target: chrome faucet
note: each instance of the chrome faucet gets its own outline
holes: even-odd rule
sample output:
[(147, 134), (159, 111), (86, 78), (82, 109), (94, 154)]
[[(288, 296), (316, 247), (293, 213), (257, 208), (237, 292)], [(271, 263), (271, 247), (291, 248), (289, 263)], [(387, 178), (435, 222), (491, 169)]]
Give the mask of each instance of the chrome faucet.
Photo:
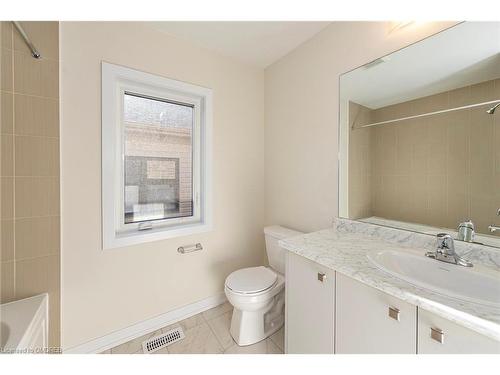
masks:
[(468, 242), (472, 242), (474, 241), (475, 231), (475, 227), (473, 222), (469, 219), (459, 224), (458, 229), (458, 235), (457, 239), (463, 241)]
[[(492, 225), (491, 224), (488, 228), (491, 233), (493, 233), (497, 231), (500, 231), (500, 227), (498, 226)], [(497, 211), (497, 216), (500, 216), (500, 207)]]
[(441, 261), (467, 267), (472, 267), (473, 264), (462, 258), (455, 252), (454, 243), (454, 239), (448, 234), (444, 233), (440, 233), (436, 235), (437, 241), (437, 249), (433, 252), (427, 252), (425, 255), (428, 257)]

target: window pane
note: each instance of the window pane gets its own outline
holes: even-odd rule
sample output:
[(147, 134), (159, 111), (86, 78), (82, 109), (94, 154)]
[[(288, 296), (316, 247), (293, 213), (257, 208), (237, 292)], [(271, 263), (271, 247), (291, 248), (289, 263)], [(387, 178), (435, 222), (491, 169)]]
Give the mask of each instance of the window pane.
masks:
[(125, 183), (124, 201), (125, 223), (131, 223), (180, 217), (188, 217), (193, 215), (192, 160), (194, 110), (192, 106), (159, 100), (126, 93), (124, 97), (124, 113), (125, 145), (124, 173)]

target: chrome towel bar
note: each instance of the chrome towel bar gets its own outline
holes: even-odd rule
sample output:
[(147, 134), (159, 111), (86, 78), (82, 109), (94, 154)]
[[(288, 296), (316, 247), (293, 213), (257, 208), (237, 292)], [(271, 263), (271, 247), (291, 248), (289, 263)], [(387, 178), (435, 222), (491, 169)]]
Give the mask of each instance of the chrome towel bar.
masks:
[(203, 250), (201, 243), (197, 243), (193, 245), (183, 246), (178, 247), (177, 252), (183, 254), (198, 251)]

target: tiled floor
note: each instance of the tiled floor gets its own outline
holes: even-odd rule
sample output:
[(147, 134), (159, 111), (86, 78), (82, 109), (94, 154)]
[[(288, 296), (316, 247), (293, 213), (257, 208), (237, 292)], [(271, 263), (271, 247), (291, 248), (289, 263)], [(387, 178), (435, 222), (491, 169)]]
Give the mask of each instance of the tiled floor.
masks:
[(184, 332), (186, 338), (154, 353), (155, 354), (283, 354), (284, 342), (284, 338), (283, 327), (269, 338), (253, 345), (242, 347), (237, 346), (229, 332), (232, 311), (232, 307), (228, 302), (184, 320), (128, 342), (111, 349), (102, 354), (142, 354), (142, 342), (149, 338), (168, 331), (180, 325)]

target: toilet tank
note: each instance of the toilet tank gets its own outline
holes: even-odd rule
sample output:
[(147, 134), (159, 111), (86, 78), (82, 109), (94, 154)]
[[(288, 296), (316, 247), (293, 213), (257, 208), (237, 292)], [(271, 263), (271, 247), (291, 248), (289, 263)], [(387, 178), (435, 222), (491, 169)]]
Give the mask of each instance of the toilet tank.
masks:
[(269, 226), (264, 228), (266, 248), (267, 255), (269, 264), (271, 268), (283, 275), (285, 274), (285, 258), (286, 250), (285, 250), (279, 246), (278, 242), (283, 239), (301, 235), (302, 232), (297, 231), (280, 226)]

